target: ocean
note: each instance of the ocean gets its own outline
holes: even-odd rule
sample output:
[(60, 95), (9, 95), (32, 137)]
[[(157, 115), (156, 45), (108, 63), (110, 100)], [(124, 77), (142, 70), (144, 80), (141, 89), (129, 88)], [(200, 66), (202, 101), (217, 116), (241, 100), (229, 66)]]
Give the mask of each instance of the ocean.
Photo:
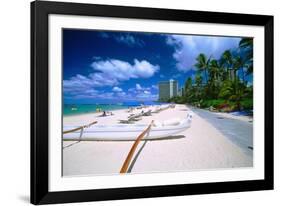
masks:
[(64, 116), (81, 114), (97, 112), (98, 110), (103, 111), (109, 111), (128, 108), (128, 106), (116, 104), (117, 105), (105, 104), (74, 104), (76, 105), (70, 104), (65, 104), (63, 108), (63, 114)]
[(104, 111), (109, 111), (121, 109), (126, 109), (130, 107), (134, 107), (139, 106), (142, 104), (147, 105), (157, 105), (161, 103), (155, 102), (141, 102), (143, 103), (135, 102), (124, 102), (126, 103), (114, 104), (64, 104), (63, 110), (63, 114), (64, 116), (73, 115), (91, 113), (99, 111), (97, 110)]

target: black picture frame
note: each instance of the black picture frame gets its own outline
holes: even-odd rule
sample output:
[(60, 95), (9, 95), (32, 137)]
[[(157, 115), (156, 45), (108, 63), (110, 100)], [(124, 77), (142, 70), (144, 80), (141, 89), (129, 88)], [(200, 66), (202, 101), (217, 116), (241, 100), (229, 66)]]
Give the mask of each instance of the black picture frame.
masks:
[[(234, 192), (273, 189), (274, 182), (273, 173), (273, 89), (273, 16), (242, 14), (210, 12), (178, 10), (116, 6), (111, 6), (87, 4), (55, 2), (35, 1), (31, 3), (31, 169), (31, 203), (36, 204), (62, 203), (88, 201), (110, 200), (170, 196)], [(265, 118), (264, 123), (265, 127), (264, 168), (265, 176), (263, 180), (239, 181), (208, 183), (154, 186), (126, 188), (85, 190), (53, 192), (49, 192), (48, 187), (48, 123), (49, 119), (48, 108), (48, 41), (48, 14), (56, 14), (111, 17), (141, 19), (147, 19), (212, 23), (225, 24), (250, 25), (263, 26), (265, 29), (265, 48), (264, 52), (265, 62), (264, 66), (265, 72)]]

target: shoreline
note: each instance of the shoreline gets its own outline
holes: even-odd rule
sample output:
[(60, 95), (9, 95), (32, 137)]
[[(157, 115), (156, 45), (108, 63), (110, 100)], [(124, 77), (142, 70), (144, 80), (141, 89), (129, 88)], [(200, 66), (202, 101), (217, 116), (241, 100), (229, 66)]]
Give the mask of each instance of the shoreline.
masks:
[[(73, 113), (63, 114), (63, 117), (67, 117), (79, 115), (84, 115), (91, 114), (102, 113), (103, 111), (110, 112), (120, 110), (128, 110), (129, 108), (133, 108), (135, 109), (141, 106), (141, 105), (137, 105), (139, 106), (121, 106), (124, 108), (109, 108), (99, 111), (90, 111), (78, 113)], [(142, 106), (146, 107), (161, 106), (161, 105), (170, 104), (168, 103), (158, 103), (160, 104), (144, 105)], [(85, 105), (96, 105), (94, 104), (82, 104)], [(102, 104), (99, 106), (103, 106), (107, 104)]]
[[(78, 113), (80, 112), (76, 113), (71, 113), (63, 114), (63, 117), (73, 116), (80, 115), (91, 114), (96, 113), (100, 113), (104, 111), (102, 110), (100, 111), (90, 111), (84, 112)], [(124, 107), (125, 108), (112, 108), (104, 110), (105, 111), (114, 111), (122, 109), (128, 109)]]
[[(187, 107), (199, 109), (205, 110), (218, 115), (222, 116), (222, 117), (234, 119), (248, 122), (251, 121), (253, 121), (253, 116), (247, 115), (237, 115), (231, 114), (235, 112), (226, 112), (210, 111), (209, 109), (203, 108), (198, 108), (190, 105), (182, 104), (176, 104), (179, 105), (186, 105)], [(63, 118), (70, 118), (75, 116), (92, 115), (102, 113), (102, 111), (93, 111), (89, 112), (74, 114), (63, 114)], [(110, 112), (122, 110), (128, 110), (130, 108), (137, 108), (137, 106), (135, 107), (121, 108), (108, 110), (108, 113), (110, 110)], [(155, 105), (151, 105), (149, 106), (153, 106)]]
[[(74, 124), (79, 126), (84, 125), (92, 121), (96, 120), (98, 121), (97, 124), (100, 124), (101, 122), (107, 124), (111, 124), (112, 120), (108, 122), (103, 120), (108, 120), (109, 118), (110, 117), (114, 119), (115, 119), (116, 115), (119, 116), (121, 115), (119, 114), (130, 114), (126, 111), (129, 109), (115, 109), (117, 110), (112, 110), (112, 111), (114, 115), (110, 115), (105, 117), (101, 117), (99, 116), (103, 113), (101, 112), (92, 112), (81, 114), (69, 115), (63, 116), (63, 126), (65, 122), (67, 125), (72, 125)], [(119, 118), (124, 117), (125, 119), (126, 115), (123, 115)], [(81, 124), (78, 124), (78, 122), (81, 122)]]
[[(211, 124), (206, 120), (195, 113), (190, 128), (178, 134), (179, 138), (163, 140), (144, 141), (138, 146), (137, 151), (140, 151), (134, 164), (131, 169), (131, 173), (164, 172), (171, 172), (204, 169), (236, 168), (253, 167), (253, 158), (243, 152), (241, 148), (230, 140)], [(117, 174), (133, 143), (132, 141), (89, 141), (76, 143), (72, 141), (63, 141), (63, 175), (69, 176), (76, 175), (111, 174)], [(68, 125), (82, 125), (92, 121), (97, 120), (99, 124), (117, 124), (119, 119), (127, 118), (130, 113), (126, 111), (128, 109), (122, 109), (113, 111), (114, 115), (105, 117), (97, 117), (98, 113), (94, 113), (63, 117), (63, 122)], [(175, 118), (185, 118), (187, 113), (193, 109), (186, 105), (176, 104), (176, 107), (165, 110), (159, 113), (155, 113), (150, 116), (144, 117), (135, 124), (148, 124), (152, 119), (161, 122), (168, 119)]]

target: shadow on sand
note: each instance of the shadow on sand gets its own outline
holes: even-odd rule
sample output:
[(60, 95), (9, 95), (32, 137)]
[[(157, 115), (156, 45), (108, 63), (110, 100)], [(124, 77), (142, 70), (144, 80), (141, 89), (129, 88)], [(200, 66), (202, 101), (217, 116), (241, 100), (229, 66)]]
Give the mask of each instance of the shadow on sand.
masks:
[(63, 149), (70, 147), (82, 141), (77, 141), (75, 142), (63, 147)]
[[(150, 138), (145, 139), (145, 138), (140, 141), (147, 141), (145, 140), (152, 141), (160, 141), (167, 140), (178, 139), (186, 137), (183, 135), (176, 135), (174, 136), (170, 136), (161, 138), (153, 139), (148, 139)], [(91, 141), (93, 140), (88, 140), (90, 142), (132, 142), (136, 140), (99, 140)], [(63, 149), (65, 149), (74, 145), (78, 144), (80, 142), (86, 142), (87, 140), (83, 140), (85, 141), (76, 141), (70, 144), (63, 147)]]
[(132, 170), (138, 158), (148, 141), (152, 141), (151, 142), (155, 141), (159, 141), (176, 139), (184, 138), (186, 136), (182, 135), (178, 135), (176, 136), (172, 136), (156, 139), (148, 140), (150, 139), (145, 139), (141, 140), (143, 141), (143, 143), (141, 147), (136, 154), (129, 167), (127, 171), (127, 173), (131, 173)]

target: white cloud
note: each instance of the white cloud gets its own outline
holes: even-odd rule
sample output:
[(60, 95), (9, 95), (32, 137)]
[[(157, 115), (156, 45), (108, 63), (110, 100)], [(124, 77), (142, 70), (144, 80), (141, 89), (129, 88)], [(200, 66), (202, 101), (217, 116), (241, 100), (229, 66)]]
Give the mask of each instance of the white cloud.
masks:
[(110, 37), (108, 33), (104, 32), (100, 32), (99, 35), (100, 37), (105, 38), (109, 38)]
[(119, 92), (115, 91), (111, 92), (107, 92), (102, 90), (97, 90), (91, 89), (85, 90), (81, 90), (77, 93), (68, 93), (63, 97), (66, 99), (96, 99), (111, 100), (128, 101), (132, 100), (143, 101), (155, 101), (158, 99), (158, 95), (154, 93), (153, 93), (149, 90), (143, 90), (137, 91), (135, 87), (134, 90), (131, 90), (127, 92), (121, 91)]
[[(78, 74), (66, 80), (63, 80), (63, 87), (64, 95), (68, 97), (71, 96), (78, 98), (113, 98), (115, 94), (119, 97), (129, 97), (121, 88), (116, 86), (122, 81), (125, 81), (134, 78), (148, 78), (153, 76), (160, 69), (158, 65), (153, 65), (145, 60), (140, 61), (136, 59), (134, 60), (134, 64), (130, 64), (129, 62), (113, 59), (106, 60), (101, 60), (93, 62), (91, 66), (96, 71), (86, 76)], [(106, 87), (104, 86), (113, 87), (112, 90), (114, 93), (107, 92), (107, 93), (100, 92), (95, 89), (96, 88)], [(142, 88), (140, 84), (138, 88)]]
[(96, 96), (98, 92), (98, 91), (94, 89), (103, 86), (112, 86), (118, 84), (118, 83), (115, 79), (109, 78), (104, 74), (102, 73), (94, 73), (87, 76), (85, 76), (78, 74), (77, 75), (72, 77), (68, 80), (63, 80), (63, 90), (65, 95), (77, 96), (81, 95), (90, 96), (88, 97)]
[(82, 93), (80, 92), (79, 94), (68, 96), (70, 95), (64, 95), (64, 98), (69, 99), (113, 99), (114, 97), (114, 93), (110, 92), (96, 91), (98, 92), (92, 93), (84, 93), (86, 92)]
[(142, 92), (144, 93), (140, 93), (135, 96), (135, 97), (137, 100), (141, 100), (144, 101), (142, 100), (149, 101), (154, 101), (158, 100), (158, 95), (156, 94), (146, 93)]
[(132, 88), (128, 89), (129, 95), (135, 97), (133, 98), (139, 100), (152, 101), (156, 101), (158, 99), (158, 95), (156, 90), (158, 90), (158, 89), (157, 85), (153, 85), (150, 87), (146, 87), (139, 85), (141, 84), (136, 84), (136, 86)]
[(132, 88), (128, 89), (128, 95), (127, 93), (126, 97), (128, 100), (133, 99), (131, 100), (148, 101), (154, 101), (158, 100), (158, 95), (155, 89), (156, 87), (156, 85), (152, 85), (151, 87), (146, 87), (139, 85), (141, 84), (136, 84), (136, 86)]
[(99, 71), (100, 71), (106, 74), (110, 77), (119, 81), (129, 80), (131, 78), (148, 78), (153, 76), (160, 69), (158, 65), (153, 65), (149, 62), (145, 60), (140, 61), (136, 59), (134, 59), (134, 64), (130, 64), (130, 63), (125, 61), (114, 59), (108, 59), (110, 60), (106, 60), (96, 61), (91, 64), (91, 66), (94, 70)]
[(128, 33), (119, 34), (113, 33), (100, 32), (99, 35), (102, 38), (108, 39), (109, 38), (113, 38), (116, 42), (127, 45), (127, 46), (132, 47), (141, 47), (145, 46), (145, 42), (139, 38), (138, 38), (135, 36)]
[(126, 97), (128, 95), (124, 92), (118, 92), (117, 95), (119, 97)]
[(237, 47), (240, 40), (240, 38), (225, 37), (207, 36), (198, 36), (176, 35), (168, 35), (166, 39), (166, 43), (171, 46), (173, 46), (175, 50), (174, 49), (173, 58), (177, 61), (176, 66), (179, 71), (187, 71), (193, 69), (196, 62), (196, 57), (201, 53), (203, 53), (214, 58), (219, 58), (220, 56), (225, 50)]
[(132, 35), (128, 34), (123, 34), (119, 35), (115, 35), (114, 37), (117, 42), (126, 44), (127, 46), (134, 47), (132, 46), (143, 47), (145, 45), (144, 41), (141, 41), (143, 40), (137, 38)]
[(96, 61), (99, 60), (103, 59), (99, 56), (93, 56), (92, 59)]
[(114, 95), (114, 93), (108, 92), (103, 93), (105, 92), (100, 93), (97, 97), (99, 98), (108, 99), (112, 99)]
[(141, 86), (138, 82), (135, 87), (128, 89), (129, 92), (138, 93), (142, 93), (144, 91), (149, 91), (153, 88), (155, 87), (152, 87), (156, 85), (152, 85), (151, 87), (147, 87)]
[(159, 89), (157, 85), (152, 85), (151, 88), (157, 90)]
[(117, 85), (119, 83), (118, 80), (104, 73), (92, 73), (88, 75), (90, 79), (92, 82), (92, 86), (98, 87), (105, 86), (110, 86)]
[(113, 87), (112, 91), (117, 92), (122, 92), (123, 91), (122, 88), (116, 86), (114, 87)]
[(173, 75), (172, 76), (173, 79), (177, 79), (178, 78), (182, 76), (180, 75), (182, 74), (178, 73)]
[(140, 84), (136, 84), (136, 90), (142, 90), (142, 88)]

